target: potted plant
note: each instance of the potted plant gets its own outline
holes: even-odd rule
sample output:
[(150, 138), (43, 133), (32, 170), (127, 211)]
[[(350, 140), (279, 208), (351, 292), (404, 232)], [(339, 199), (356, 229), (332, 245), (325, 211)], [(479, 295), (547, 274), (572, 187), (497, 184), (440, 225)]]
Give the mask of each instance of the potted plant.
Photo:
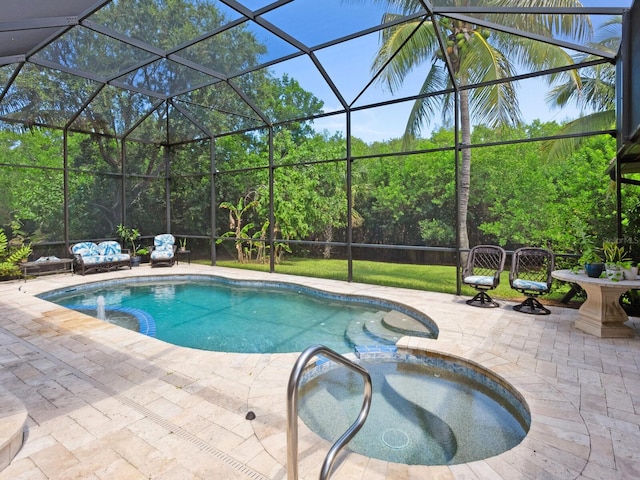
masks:
[(579, 241), (579, 247), (581, 252), (581, 256), (578, 261), (579, 267), (584, 268), (585, 273), (590, 277), (595, 278), (599, 278), (604, 270), (605, 268), (599, 249), (595, 246), (594, 237), (583, 232)]
[(138, 248), (136, 252), (136, 256), (140, 256), (141, 258), (141, 262), (143, 263), (147, 263), (149, 262), (150, 254), (150, 248), (146, 247), (140, 247), (142, 248)]
[(141, 258), (138, 254), (138, 247), (135, 242), (140, 236), (140, 232), (136, 229), (127, 227), (120, 223), (117, 228), (117, 234), (122, 240), (124, 246), (130, 245), (131, 263), (132, 267), (135, 266), (139, 266), (141, 262)]
[(605, 259), (605, 269), (607, 278), (613, 281), (619, 281), (624, 279), (624, 269), (631, 267), (631, 263), (630, 259), (626, 257), (626, 253), (624, 247), (619, 245), (615, 242), (609, 242), (605, 241), (603, 244), (603, 252)]
[(579, 264), (584, 267), (585, 272), (589, 277), (596, 278), (600, 277), (605, 268), (602, 258), (596, 249), (587, 249), (583, 251), (583, 252), (579, 260)]
[(623, 273), (625, 280), (636, 280), (638, 273), (638, 267), (636, 263), (634, 262), (626, 262), (629, 264), (623, 269)]
[(179, 250), (184, 252), (185, 251), (187, 250), (187, 238), (181, 238), (183, 239), (179, 239)]

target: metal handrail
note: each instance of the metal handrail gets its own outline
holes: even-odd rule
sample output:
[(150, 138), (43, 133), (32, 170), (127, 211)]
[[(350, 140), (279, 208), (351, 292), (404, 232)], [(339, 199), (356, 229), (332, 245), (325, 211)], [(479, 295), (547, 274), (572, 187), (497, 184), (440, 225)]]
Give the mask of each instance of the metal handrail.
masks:
[(313, 345), (304, 350), (292, 369), (287, 388), (287, 433), (288, 457), (287, 476), (288, 480), (298, 480), (298, 389), (300, 378), (304, 368), (311, 358), (320, 353), (334, 361), (362, 375), (364, 379), (364, 399), (360, 413), (356, 420), (334, 444), (330, 449), (323, 463), (319, 478), (323, 480), (328, 479), (335, 459), (340, 450), (351, 440), (364, 424), (370, 410), (372, 395), (372, 384), (370, 375), (365, 368), (351, 361), (334, 351), (323, 345)]

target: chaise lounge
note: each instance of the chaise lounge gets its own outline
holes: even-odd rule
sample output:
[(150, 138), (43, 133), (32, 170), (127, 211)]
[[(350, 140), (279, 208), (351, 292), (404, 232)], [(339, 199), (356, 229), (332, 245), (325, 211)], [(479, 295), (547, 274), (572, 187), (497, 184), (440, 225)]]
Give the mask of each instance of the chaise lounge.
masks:
[(91, 242), (83, 242), (75, 244), (70, 247), (70, 252), (73, 256), (74, 260), (74, 270), (84, 275), (90, 272), (106, 272), (117, 269), (121, 267), (127, 267), (131, 268), (131, 261), (129, 253), (123, 253), (120, 244), (115, 241), (105, 241), (98, 244)]

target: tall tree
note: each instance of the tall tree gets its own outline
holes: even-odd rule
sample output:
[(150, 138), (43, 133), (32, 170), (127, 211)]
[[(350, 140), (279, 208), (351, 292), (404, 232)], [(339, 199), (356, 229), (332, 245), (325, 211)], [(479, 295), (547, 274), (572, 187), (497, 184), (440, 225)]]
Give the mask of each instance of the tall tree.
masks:
[[(571, 64), (572, 60), (564, 49), (540, 41), (488, 29), (478, 24), (453, 18), (434, 16), (425, 19), (419, 18), (382, 30), (380, 46), (372, 67), (375, 72), (382, 70), (379, 80), (393, 91), (400, 87), (411, 71), (426, 64), (430, 65), (419, 93), (425, 96), (416, 100), (407, 122), (404, 138), (406, 142), (418, 136), (424, 123), (439, 114), (451, 115), (454, 98), (452, 93), (428, 96), (437, 92), (451, 92), (455, 82), (458, 88), (460, 120), (461, 144), (471, 144), (472, 120), (493, 127), (503, 124), (514, 125), (521, 122), (516, 87), (512, 82), (499, 82), (513, 76), (519, 67), (531, 70), (540, 70)], [(589, 16), (578, 15), (528, 14), (512, 15), (485, 14), (484, 19), (507, 25), (539, 36), (587, 39), (591, 32)], [(460, 246), (464, 249), (469, 247), (467, 224), (471, 168), (471, 149), (462, 149), (458, 188), (458, 210)], [(380, 0), (399, 9), (405, 16), (423, 9), (422, 0)], [(506, 7), (531, 6), (530, 0), (478, 0), (473, 6)], [(582, 7), (581, 2), (573, 0), (540, 0), (535, 7)], [(403, 15), (389, 13), (384, 15), (383, 22), (399, 20)], [(455, 6), (469, 6), (469, 0), (451, 0), (448, 4)], [(483, 82), (495, 82), (478, 88), (467, 88)], [(439, 37), (446, 42), (440, 46)]]

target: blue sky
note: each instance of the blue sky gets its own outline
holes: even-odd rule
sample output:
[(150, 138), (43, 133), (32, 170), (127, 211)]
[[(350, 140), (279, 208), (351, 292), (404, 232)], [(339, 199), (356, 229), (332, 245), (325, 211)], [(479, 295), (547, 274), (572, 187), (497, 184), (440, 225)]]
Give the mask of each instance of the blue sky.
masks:
[[(350, 104), (369, 80), (369, 71), (378, 43), (378, 35), (371, 35), (346, 45), (318, 52), (318, 56), (342, 93)], [(302, 37), (310, 46), (323, 42), (323, 35), (329, 37), (334, 34), (328, 30), (338, 30), (339, 34), (349, 33), (349, 24), (354, 31), (380, 21), (381, 11), (372, 11), (369, 18), (363, 18), (362, 4), (337, 0), (325, 0), (316, 4), (317, 0), (303, 0), (292, 3), (291, 14), (292, 18), (297, 15), (292, 6), (297, 4), (300, 9), (304, 8), (306, 15), (314, 15), (313, 8), (325, 2), (340, 6), (340, 14), (334, 17), (330, 26), (318, 12), (315, 25), (304, 24), (305, 29), (293, 33)], [(377, 111), (365, 111), (354, 113), (353, 135), (367, 142), (380, 141), (402, 137), (411, 103), (386, 107)], [(559, 122), (577, 117), (580, 113), (574, 108), (550, 109), (544, 99), (549, 88), (543, 80), (528, 80), (519, 86), (519, 101), (523, 119), (527, 124), (535, 119)], [(300, 82), (302, 87), (312, 92), (325, 102), (325, 111), (339, 110), (341, 106), (328, 87), (324, 86), (319, 76), (307, 60), (300, 59), (281, 67), (283, 70), (276, 69), (276, 74), (286, 71)], [(317, 130), (326, 130), (331, 133), (338, 131), (344, 132), (344, 116), (338, 116), (314, 121)], [(390, 93), (376, 85), (375, 89), (369, 89), (355, 105), (376, 102), (391, 98)], [(633, 0), (583, 0), (583, 6), (600, 7), (629, 7)], [(402, 91), (408, 95), (416, 93), (423, 79), (421, 72), (415, 72), (405, 80)], [(296, 29), (293, 21), (286, 30)], [(598, 18), (593, 18), (594, 25), (598, 23)], [(428, 136), (428, 131), (422, 134)]]

